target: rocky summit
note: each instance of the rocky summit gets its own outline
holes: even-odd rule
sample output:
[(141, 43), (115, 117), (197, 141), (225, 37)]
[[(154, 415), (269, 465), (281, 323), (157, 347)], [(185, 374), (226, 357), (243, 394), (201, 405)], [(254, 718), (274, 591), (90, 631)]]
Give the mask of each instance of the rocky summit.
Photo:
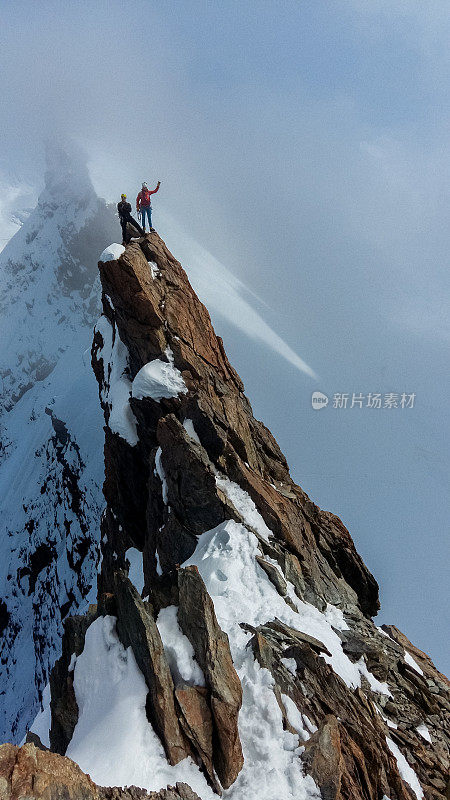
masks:
[(338, 517), (317, 507), (291, 478), (286, 460), (270, 431), (255, 419), (241, 379), (227, 359), (222, 341), (215, 333), (207, 310), (196, 296), (183, 269), (155, 232), (125, 247), (110, 246), (99, 260), (103, 313), (93, 332), (92, 361), (105, 422), (105, 509), (101, 521), (101, 549), (97, 602), (86, 615), (67, 617), (61, 655), (51, 674), (51, 723), (44, 708), (22, 747), (0, 746), (0, 798), (144, 798), (212, 800), (219, 795), (236, 800), (434, 800), (450, 796), (448, 777), (450, 736), (448, 679), (393, 625), (380, 628), (372, 621), (379, 607), (378, 584), (357, 553), (350, 534)]

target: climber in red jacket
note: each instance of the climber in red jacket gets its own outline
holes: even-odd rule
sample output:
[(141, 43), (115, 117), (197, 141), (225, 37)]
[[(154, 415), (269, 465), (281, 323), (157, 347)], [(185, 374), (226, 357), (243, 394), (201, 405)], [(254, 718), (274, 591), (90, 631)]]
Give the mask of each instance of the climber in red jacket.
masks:
[(151, 219), (151, 195), (157, 192), (160, 186), (160, 181), (157, 182), (156, 190), (149, 191), (146, 183), (142, 183), (142, 189), (136, 199), (136, 208), (138, 213), (140, 212), (142, 216), (142, 226), (145, 233), (146, 228), (145, 216), (147, 216), (150, 231), (153, 232), (154, 230)]

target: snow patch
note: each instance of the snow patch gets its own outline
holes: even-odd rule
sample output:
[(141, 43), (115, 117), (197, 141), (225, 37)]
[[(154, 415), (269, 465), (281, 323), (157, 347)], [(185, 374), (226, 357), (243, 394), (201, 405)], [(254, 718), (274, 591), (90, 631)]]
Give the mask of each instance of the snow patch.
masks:
[(50, 684), (47, 684), (44, 690), (42, 698), (42, 708), (35, 718), (29, 730), (38, 736), (45, 747), (50, 747), (50, 742), (49, 735), (51, 724), (51, 712), (50, 703), (51, 697), (50, 688)]
[(302, 717), (305, 725), (310, 734), (314, 734), (318, 730), (317, 726), (312, 723), (306, 715), (307, 714), (302, 714)]
[(365, 677), (369, 684), (372, 691), (392, 697), (392, 695), (390, 691), (387, 683), (378, 681), (372, 673), (368, 669), (363, 657), (357, 662), (360, 673)]
[(157, 620), (157, 624), (174, 682), (176, 686), (182, 682), (192, 685), (205, 686), (204, 674), (195, 659), (193, 646), (189, 640), (182, 632), (179, 626), (177, 615), (177, 606), (168, 606), (160, 611)]
[(161, 459), (162, 451), (161, 447), (158, 447), (155, 457), (155, 469), (156, 473), (160, 479), (162, 484), (162, 495), (164, 504), (167, 505), (168, 493), (167, 483), (165, 474)]
[[(324, 613), (295, 597), (294, 587), (288, 583), (288, 590), (295, 599), (298, 610), (294, 611), (280, 596), (256, 560), (259, 550), (257, 537), (242, 524), (229, 520), (200, 536), (194, 553), (183, 566), (196, 565), (212, 599), (219, 624), (228, 636), (233, 660), (243, 688), (243, 702), (239, 718), (239, 729), (244, 755), (244, 766), (234, 785), (226, 793), (227, 799), (270, 800), (279, 796), (286, 800), (320, 798), (320, 793), (311, 778), (303, 775), (297, 737), (283, 730), (282, 714), (273, 691), (274, 681), (269, 671), (259, 666), (247, 645), (250, 635), (239, 626), (243, 621), (255, 628), (276, 618), (295, 629), (306, 633), (321, 641), (332, 655), (324, 657), (351, 688), (355, 688), (361, 685), (361, 672), (359, 666), (351, 662), (342, 650), (342, 643), (335, 629), (346, 628), (343, 614), (330, 605)], [(286, 714), (290, 713), (296, 730), (314, 732), (316, 727), (302, 715), (300, 719), (287, 701)], [(249, 514), (248, 495), (239, 489), (237, 500)], [(233, 487), (218, 475), (218, 481), (233, 493)]]
[(199, 438), (195, 430), (194, 425), (192, 419), (185, 419), (183, 423), (183, 426), (190, 437), (191, 438), (199, 444), (201, 445), (200, 439)]
[[(253, 657), (253, 654), (244, 648), (239, 659), (238, 673), (241, 681), (243, 692), (243, 702), (239, 717), (239, 730), (244, 756), (244, 765), (234, 784), (224, 794), (227, 800), (273, 800), (279, 798), (285, 800), (321, 800), (321, 794), (311, 776), (304, 776), (300, 757), (304, 747), (300, 746), (298, 736), (283, 730), (283, 718), (273, 690), (274, 681), (268, 670), (260, 667)], [(294, 712), (290, 706), (289, 713)], [(299, 719), (295, 716), (296, 724)]]
[(101, 391), (102, 402), (109, 407), (110, 411), (108, 425), (111, 431), (118, 434), (132, 446), (136, 446), (138, 439), (136, 421), (129, 403), (131, 388), (131, 383), (127, 375), (128, 371), (128, 352), (126, 347), (120, 339), (117, 329), (113, 326), (104, 314), (95, 325), (95, 332), (100, 333), (103, 341), (103, 346), (97, 353), (97, 359), (102, 359), (104, 364), (105, 383)]
[(281, 658), (280, 660), (283, 665), (295, 676), (296, 676), (297, 672), (297, 664), (294, 658)]
[(238, 512), (240, 513), (246, 524), (255, 529), (260, 536), (266, 541), (273, 535), (258, 511), (255, 504), (246, 491), (242, 489), (239, 485), (217, 472), (215, 478), (217, 485), (224, 493), (232, 503)]
[(75, 653), (72, 653), (69, 665), (68, 670), (69, 673), (74, 671), (75, 666), (77, 658), (77, 657)]
[(304, 721), (302, 715), (295, 704), (290, 697), (284, 694), (281, 694), (281, 698), (285, 709), (287, 718), (289, 723), (298, 733), (302, 741), (307, 741), (310, 737), (311, 733), (305, 728)]
[(141, 596), (144, 586), (143, 556), (143, 553), (136, 548), (132, 547), (126, 551), (125, 555), (130, 563), (130, 566), (128, 576), (130, 580)]
[(384, 713), (374, 704), (375, 709), (376, 711), (382, 718), (389, 728), (393, 729), (397, 729), (398, 725), (397, 724), (386, 717)]
[(117, 243), (113, 243), (105, 249), (101, 254), (99, 258), (99, 262), (106, 262), (116, 260), (125, 252), (125, 247), (122, 245)]
[(418, 800), (422, 800), (424, 794), (416, 774), (407, 761), (404, 755), (403, 755), (394, 741), (387, 737), (386, 736), (386, 741), (390, 750), (396, 759), (399, 772), (401, 777), (410, 787), (415, 794)]
[(79, 718), (66, 754), (80, 766), (97, 783), (104, 786), (114, 785), (123, 786), (135, 785), (150, 791), (181, 781), (188, 783), (203, 800), (214, 800), (215, 796), (199, 769), (189, 757), (173, 767), (168, 764), (162, 744), (147, 719), (145, 707), (148, 690), (144, 678), (137, 665), (131, 648), (125, 649), (118, 639), (115, 628), (116, 621), (113, 616), (100, 617), (91, 624), (86, 633), (84, 652), (77, 659), (74, 675), (74, 686), (79, 712)]
[(295, 600), (297, 612), (290, 608), (276, 590), (264, 571), (255, 560), (260, 553), (256, 536), (243, 525), (230, 519), (200, 536), (194, 553), (183, 565), (196, 565), (214, 602), (215, 609), (220, 625), (228, 633), (234, 662), (238, 662), (242, 657), (241, 653), (248, 640), (248, 635), (240, 627), (239, 622), (245, 622), (255, 627), (275, 618), (298, 630), (308, 634), (321, 641), (331, 654), (322, 656), (351, 688), (361, 687), (361, 670), (343, 652), (341, 640), (333, 628), (333, 624), (339, 617), (331, 606), (323, 613), (311, 605), (299, 600), (292, 585), (288, 582), (288, 594)]
[(144, 365), (137, 374), (132, 383), (132, 396), (137, 399), (142, 399), (146, 396), (158, 401), (164, 398), (172, 398), (176, 397), (181, 393), (185, 395), (188, 391), (180, 371), (174, 365), (172, 352), (168, 346), (165, 351), (168, 362), (156, 359)]
[(423, 676), (423, 671), (408, 651), (405, 650), (404, 657), (405, 662), (420, 675)]
[(416, 730), (422, 738), (424, 738), (427, 742), (432, 743), (432, 741), (431, 736), (427, 727), (424, 723), (421, 723), (416, 729)]
[(150, 272), (152, 277), (152, 279), (154, 279), (160, 275), (160, 271), (156, 263), (152, 261), (147, 262), (150, 268)]

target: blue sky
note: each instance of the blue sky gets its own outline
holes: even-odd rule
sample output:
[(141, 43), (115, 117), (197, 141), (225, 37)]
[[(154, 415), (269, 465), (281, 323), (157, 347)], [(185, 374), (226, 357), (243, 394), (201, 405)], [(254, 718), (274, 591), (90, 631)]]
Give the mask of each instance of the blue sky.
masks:
[[(132, 196), (143, 179), (163, 182), (155, 204), (155, 225), (179, 259), (186, 264), (244, 381), (255, 412), (273, 430), (289, 460), (294, 477), (319, 505), (340, 515), (381, 585), (382, 621), (394, 622), (443, 669), (450, 667), (444, 616), (448, 607), (449, 341), (449, 112), (449, 17), (447, 0), (361, 0), (249, 2), (80, 2), (74, 4), (0, 2), (0, 66), (3, 76), (3, 147), (0, 156), (0, 236), (10, 235), (10, 209), (29, 204), (43, 181), (43, 139), (54, 134), (75, 139), (86, 151), (97, 192), (113, 201), (123, 190)], [(414, 409), (311, 409), (311, 392), (317, 389), (327, 392), (416, 392)], [(320, 377), (316, 381), (279, 353), (273, 331)], [(213, 291), (221, 279), (231, 287), (223, 306)]]

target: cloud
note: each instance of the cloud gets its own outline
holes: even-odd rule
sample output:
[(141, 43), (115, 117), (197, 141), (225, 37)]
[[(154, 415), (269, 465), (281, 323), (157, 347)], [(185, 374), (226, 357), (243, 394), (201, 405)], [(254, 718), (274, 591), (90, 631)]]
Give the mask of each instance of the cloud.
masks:
[(167, 213), (160, 212), (160, 217), (177, 254), (183, 257), (183, 265), (196, 292), (208, 308), (222, 317), (249, 337), (262, 343), (302, 372), (314, 379), (318, 377), (312, 368), (270, 327), (256, 310), (245, 298), (246, 293), (259, 300), (258, 296), (208, 251), (183, 231)]
[(4, 176), (0, 175), (0, 252), (2, 251), (11, 237), (15, 234), (35, 203), (36, 199), (36, 192), (30, 187), (25, 185), (13, 184)]

